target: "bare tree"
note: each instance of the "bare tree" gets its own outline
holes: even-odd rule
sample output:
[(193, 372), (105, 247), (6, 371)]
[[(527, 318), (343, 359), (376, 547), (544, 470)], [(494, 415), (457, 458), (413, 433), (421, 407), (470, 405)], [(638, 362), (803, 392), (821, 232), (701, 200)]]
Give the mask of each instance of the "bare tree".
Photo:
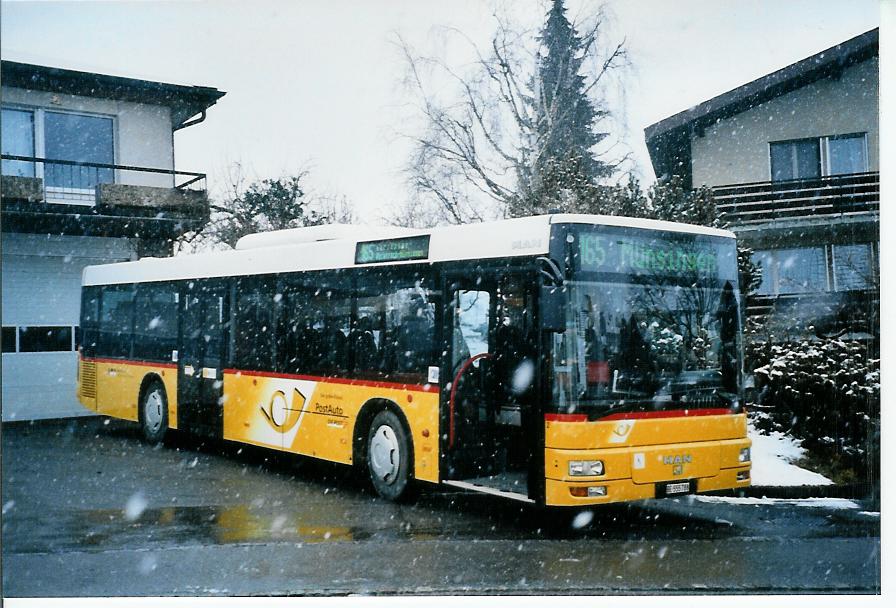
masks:
[[(456, 69), (441, 58), (418, 56), (400, 36), (397, 43), (408, 68), (407, 83), (419, 99), (424, 128), (421, 135), (408, 135), (415, 147), (407, 167), (408, 182), (413, 195), (411, 209), (429, 208), (429, 216), (448, 223), (462, 223), (520, 214), (519, 209), (548, 189), (563, 188), (562, 179), (570, 178), (570, 190), (575, 197), (576, 186), (573, 181), (582, 177), (567, 166), (592, 166), (594, 159), (609, 170), (598, 177), (605, 177), (622, 160), (594, 147), (587, 151), (593, 158), (549, 158), (559, 138), (551, 130), (561, 130), (570, 114), (581, 112), (581, 104), (564, 103), (569, 98), (557, 93), (557, 78), (547, 79), (545, 68), (544, 29), (537, 32), (515, 26), (505, 17), (495, 15), (496, 27), (488, 48), (482, 48), (457, 29), (445, 28), (450, 37), (461, 40), (472, 49), (474, 60), (466, 70)], [(586, 22), (573, 24), (575, 44), (565, 62), (574, 64), (570, 70), (594, 111), (594, 124), (587, 127), (598, 127), (611, 116), (603, 94), (614, 72), (628, 63), (623, 41), (607, 45), (604, 39), (605, 13), (601, 6)], [(559, 177), (562, 183), (544, 183), (545, 168), (552, 177)], [(447, 82), (452, 91), (447, 98), (437, 93)], [(606, 133), (595, 133), (594, 142), (602, 141)], [(586, 176), (586, 186), (597, 185), (591, 176)], [(568, 192), (557, 200), (571, 199)]]

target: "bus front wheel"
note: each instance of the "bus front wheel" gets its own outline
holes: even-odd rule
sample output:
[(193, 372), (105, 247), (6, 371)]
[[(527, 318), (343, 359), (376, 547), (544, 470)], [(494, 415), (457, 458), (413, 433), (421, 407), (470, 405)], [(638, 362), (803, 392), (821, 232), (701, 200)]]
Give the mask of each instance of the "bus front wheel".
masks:
[(151, 443), (160, 443), (164, 438), (168, 428), (168, 416), (167, 397), (163, 385), (157, 381), (153, 381), (147, 387), (143, 394), (140, 406), (140, 420), (143, 434), (146, 440)]
[(367, 442), (366, 459), (369, 476), (374, 488), (381, 497), (394, 501), (408, 497), (410, 488), (411, 444), (409, 436), (403, 424), (395, 414), (388, 410), (383, 410), (374, 417), (369, 430)]

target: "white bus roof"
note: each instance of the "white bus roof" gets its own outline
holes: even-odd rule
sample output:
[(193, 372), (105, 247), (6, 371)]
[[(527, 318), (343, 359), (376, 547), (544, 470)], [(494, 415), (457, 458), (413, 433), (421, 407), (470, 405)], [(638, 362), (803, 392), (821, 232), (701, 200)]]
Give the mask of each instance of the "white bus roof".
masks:
[(568, 223), (628, 227), (734, 238), (733, 232), (713, 228), (653, 220), (599, 215), (553, 214), (481, 223), (423, 229), (412, 229), (352, 226), (311, 227), (251, 235), (240, 240), (236, 250), (202, 253), (166, 258), (146, 258), (136, 261), (85, 267), (81, 282), (86, 286), (264, 274), (345, 268), (355, 266), (356, 243), (387, 238), (430, 235), (429, 254), (426, 259), (363, 265), (371, 266), (453, 261), (539, 255), (548, 254), (550, 225)]

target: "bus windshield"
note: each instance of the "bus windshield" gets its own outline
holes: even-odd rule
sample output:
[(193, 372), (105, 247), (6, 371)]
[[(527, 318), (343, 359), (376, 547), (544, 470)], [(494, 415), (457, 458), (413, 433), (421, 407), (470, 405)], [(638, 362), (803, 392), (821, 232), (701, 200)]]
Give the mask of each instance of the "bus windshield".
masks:
[(572, 275), (565, 288), (567, 301), (565, 331), (553, 335), (551, 344), (553, 412), (586, 415), (589, 420), (629, 412), (739, 408), (741, 357), (740, 351), (736, 251), (733, 239), (710, 236), (627, 229), (571, 227), (566, 237), (567, 253), (572, 263)]

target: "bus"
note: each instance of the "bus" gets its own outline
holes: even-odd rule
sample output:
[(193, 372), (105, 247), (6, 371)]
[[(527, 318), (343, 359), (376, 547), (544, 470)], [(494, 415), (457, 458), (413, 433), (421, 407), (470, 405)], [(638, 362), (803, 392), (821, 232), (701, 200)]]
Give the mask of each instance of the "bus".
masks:
[(101, 415), (138, 422), (146, 439), (157, 444), (171, 430), (360, 467), (379, 496), (396, 501), (428, 483), (492, 494), (541, 506), (573, 507), (744, 488), (750, 484), (751, 458), (742, 388), (743, 364), (736, 241), (729, 231), (660, 221), (592, 215), (552, 214), (469, 225), (420, 229), (326, 225), (247, 235), (231, 250), (86, 267), (83, 274), (78, 397), (83, 406)]

